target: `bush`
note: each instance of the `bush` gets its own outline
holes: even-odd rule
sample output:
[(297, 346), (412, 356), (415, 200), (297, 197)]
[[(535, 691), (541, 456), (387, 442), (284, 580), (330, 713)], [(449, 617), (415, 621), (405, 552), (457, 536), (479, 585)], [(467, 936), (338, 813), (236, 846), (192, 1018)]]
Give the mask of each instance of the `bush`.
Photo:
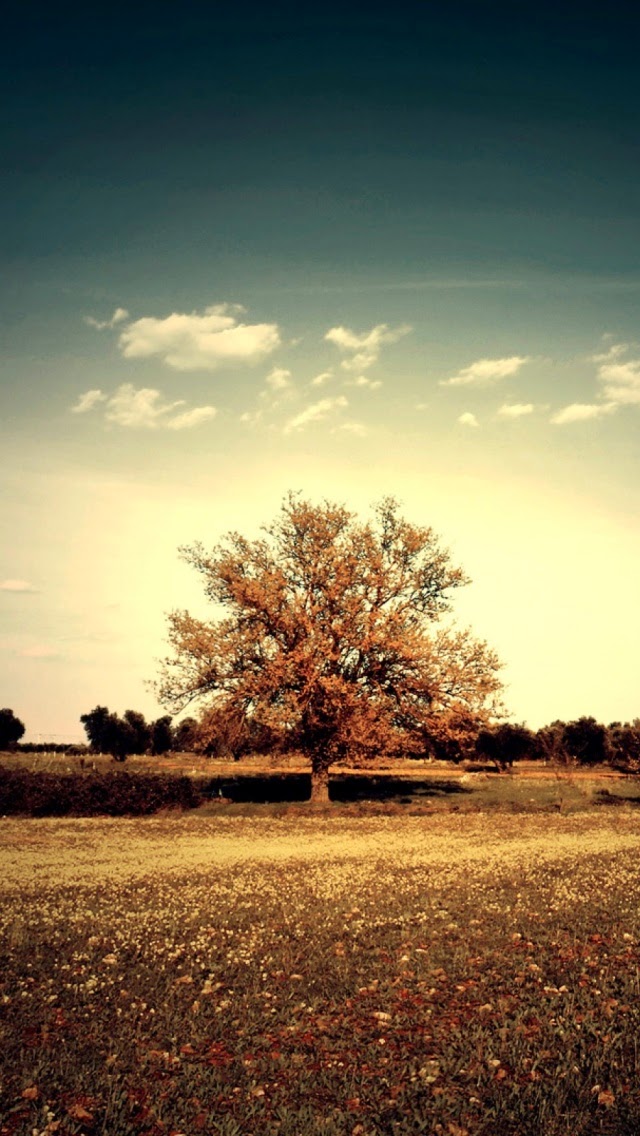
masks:
[(165, 774), (130, 774), (124, 771), (64, 774), (0, 767), (0, 814), (38, 816), (149, 815), (162, 809), (175, 807), (185, 809), (196, 808), (204, 798), (195, 783), (186, 776), (173, 776)]

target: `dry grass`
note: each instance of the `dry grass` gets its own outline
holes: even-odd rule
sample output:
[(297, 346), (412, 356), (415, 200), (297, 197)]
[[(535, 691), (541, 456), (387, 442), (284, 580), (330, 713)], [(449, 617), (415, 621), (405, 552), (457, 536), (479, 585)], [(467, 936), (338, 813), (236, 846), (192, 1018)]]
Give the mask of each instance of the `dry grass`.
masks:
[(145, 819), (5, 820), (0, 831), (0, 1064), (0, 1131), (3, 1136), (197, 1136), (497, 1136), (635, 1136), (640, 1129), (640, 970), (640, 815), (617, 808), (566, 815), (441, 814), (425, 817), (323, 815), (176, 816)]

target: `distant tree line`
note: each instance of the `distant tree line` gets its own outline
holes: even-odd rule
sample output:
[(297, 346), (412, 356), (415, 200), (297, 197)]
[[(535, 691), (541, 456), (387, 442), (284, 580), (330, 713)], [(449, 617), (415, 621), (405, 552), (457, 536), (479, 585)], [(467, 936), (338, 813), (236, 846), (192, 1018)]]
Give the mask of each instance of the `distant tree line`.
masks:
[[(506, 770), (521, 761), (539, 761), (559, 765), (593, 766), (605, 763), (628, 772), (640, 772), (640, 717), (626, 723), (614, 722), (605, 726), (592, 717), (584, 716), (571, 722), (555, 721), (535, 731), (523, 724), (504, 722), (480, 730), (471, 739), (466, 728), (457, 732), (452, 727), (440, 739), (432, 740), (421, 756), (460, 762), (467, 761), (489, 764), (500, 770)], [(91, 753), (111, 754), (117, 762), (124, 762), (128, 756), (146, 754), (157, 756), (170, 752), (194, 752), (212, 758), (237, 760), (251, 753), (274, 754), (287, 752), (287, 738), (244, 715), (224, 713), (218, 708), (207, 708), (198, 719), (187, 717), (174, 724), (169, 714), (148, 722), (142, 713), (128, 709), (121, 717), (104, 706), (96, 706), (92, 711), (81, 716)], [(0, 710), (0, 750), (18, 749), (24, 752), (86, 753), (88, 747), (56, 743), (20, 743), (26, 727), (9, 708)]]
[(173, 749), (175, 740), (171, 717), (167, 715), (150, 722), (137, 710), (125, 710), (122, 718), (105, 707), (96, 707), (88, 713), (83, 713), (81, 719), (92, 750), (96, 753), (110, 753), (118, 761), (125, 761), (133, 753), (150, 753), (156, 757)]
[(556, 764), (590, 766), (607, 763), (630, 772), (640, 772), (640, 717), (629, 723), (612, 722), (608, 727), (598, 722), (592, 717), (585, 716), (570, 722), (556, 721), (534, 732), (521, 724), (503, 723), (479, 732), (474, 746), (476, 757), (492, 763), (498, 768), (505, 769), (522, 760), (538, 760)]

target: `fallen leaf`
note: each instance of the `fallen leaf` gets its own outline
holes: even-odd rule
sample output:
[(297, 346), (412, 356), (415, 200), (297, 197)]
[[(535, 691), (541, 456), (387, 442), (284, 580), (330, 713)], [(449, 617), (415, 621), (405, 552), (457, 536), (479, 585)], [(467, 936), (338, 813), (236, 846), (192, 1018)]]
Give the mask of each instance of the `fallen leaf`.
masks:
[(93, 1114), (80, 1104), (75, 1104), (70, 1106), (67, 1110), (68, 1115), (74, 1119), (80, 1121), (92, 1122), (94, 1118)]

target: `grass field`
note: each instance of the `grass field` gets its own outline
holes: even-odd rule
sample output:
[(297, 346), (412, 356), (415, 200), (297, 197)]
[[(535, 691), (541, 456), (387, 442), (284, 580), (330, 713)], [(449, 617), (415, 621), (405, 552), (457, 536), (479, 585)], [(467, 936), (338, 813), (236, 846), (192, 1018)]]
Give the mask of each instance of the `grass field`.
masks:
[(592, 1133), (633, 1134), (640, 1132), (640, 879), (640, 815), (623, 807), (571, 814), (437, 813), (430, 816), (267, 815), (244, 816), (188, 814), (137, 820), (7, 819), (0, 828), (1, 906), (0, 1008), (2, 1012), (0, 1133), (11, 1134), (194, 1136), (376, 1136), (442, 1133), (446, 1136), (581, 1136)]

